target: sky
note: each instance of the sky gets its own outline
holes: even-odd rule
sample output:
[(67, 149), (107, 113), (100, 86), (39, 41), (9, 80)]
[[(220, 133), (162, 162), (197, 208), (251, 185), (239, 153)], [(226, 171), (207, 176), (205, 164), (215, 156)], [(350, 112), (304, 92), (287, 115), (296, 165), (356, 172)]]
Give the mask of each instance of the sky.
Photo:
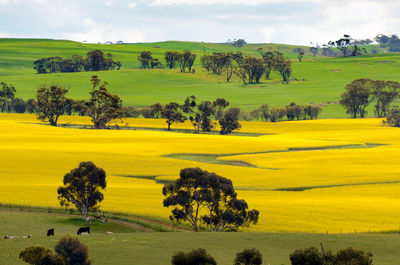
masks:
[(152, 42), (172, 40), (215, 42), (225, 42), (229, 39), (242, 38), (249, 43), (277, 43), (310, 45), (310, 42), (323, 44), (347, 34), (356, 39), (372, 38), (379, 34), (400, 34), (400, 0), (256, 0), (0, 0), (0, 38), (16, 37), (21, 38), (41, 38), (64, 39), (94, 43), (107, 41), (140, 42)]

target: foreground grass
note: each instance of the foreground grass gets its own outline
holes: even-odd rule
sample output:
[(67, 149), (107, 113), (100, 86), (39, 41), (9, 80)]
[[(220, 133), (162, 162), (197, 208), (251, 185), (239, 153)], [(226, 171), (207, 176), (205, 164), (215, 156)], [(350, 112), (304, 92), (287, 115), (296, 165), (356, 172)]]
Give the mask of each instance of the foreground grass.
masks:
[[(163, 265), (170, 264), (170, 257), (179, 250), (190, 250), (196, 248), (205, 248), (217, 261), (221, 265), (232, 264), (234, 255), (245, 248), (255, 247), (261, 251), (267, 264), (290, 264), (289, 254), (298, 248), (303, 248), (312, 246), (319, 247), (320, 243), (334, 251), (351, 246), (360, 249), (372, 252), (374, 256), (374, 264), (384, 265), (397, 264), (400, 257), (398, 249), (400, 238), (397, 233), (379, 234), (312, 234), (290, 233), (212, 233), (176, 232), (158, 233), (150, 232), (138, 233), (121, 225), (108, 226), (100, 223), (93, 231), (91, 236), (87, 235), (78, 238), (88, 246), (90, 257), (95, 265), (124, 264), (142, 264)], [(42, 213), (32, 213), (0, 210), (0, 234), (2, 238), (5, 234), (17, 236), (32, 234), (33, 238), (27, 239), (20, 238), (13, 240), (0, 239), (0, 264), (14, 265), (23, 263), (18, 259), (18, 253), (23, 249), (32, 245), (43, 246), (53, 249), (58, 240), (65, 234), (75, 235), (76, 229), (81, 225), (80, 221), (66, 216), (54, 215)], [(55, 237), (47, 237), (45, 233), (49, 227), (55, 227)], [(105, 231), (114, 231), (111, 235), (105, 233)]]

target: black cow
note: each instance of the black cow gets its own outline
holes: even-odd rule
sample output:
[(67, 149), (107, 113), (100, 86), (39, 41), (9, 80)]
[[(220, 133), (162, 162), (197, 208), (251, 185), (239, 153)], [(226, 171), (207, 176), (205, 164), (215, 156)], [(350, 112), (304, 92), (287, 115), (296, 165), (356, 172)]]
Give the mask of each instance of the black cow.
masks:
[(77, 234), (77, 235), (81, 235), (83, 233), (88, 232), (86, 233), (90, 234), (90, 227), (82, 227), (78, 229)]
[(50, 228), (49, 230), (48, 228), (47, 235), (48, 236), (54, 236), (54, 228)]

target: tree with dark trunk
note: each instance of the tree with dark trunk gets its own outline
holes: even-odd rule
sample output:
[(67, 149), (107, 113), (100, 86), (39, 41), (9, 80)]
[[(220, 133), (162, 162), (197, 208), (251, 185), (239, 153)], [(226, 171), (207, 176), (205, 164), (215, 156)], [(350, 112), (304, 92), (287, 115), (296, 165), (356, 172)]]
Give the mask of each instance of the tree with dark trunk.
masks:
[(68, 208), (70, 205), (74, 205), (77, 209), (81, 211), (84, 216), (85, 221), (88, 221), (88, 215), (90, 211), (96, 211), (100, 207), (99, 203), (103, 201), (104, 197), (100, 190), (105, 189), (106, 187), (106, 173), (102, 168), (98, 168), (94, 163), (89, 161), (90, 162), (80, 162), (79, 167), (72, 170), (64, 176), (63, 182), (64, 186), (60, 186), (57, 191), (58, 195), (58, 200), (60, 201), (60, 205)]
[(291, 75), (292, 71), (291, 65), (291, 61), (290, 60), (285, 58), (282, 53), (277, 53), (275, 56), (274, 69), (280, 73), (282, 77), (282, 81), (288, 83), (289, 83), (289, 79)]
[(108, 124), (112, 121), (118, 119), (122, 119), (125, 117), (124, 113), (124, 109), (122, 106), (122, 101), (118, 95), (112, 94), (108, 91), (106, 87), (109, 83), (104, 82), (100, 85), (101, 81), (95, 74), (91, 78), (92, 86), (92, 90), (89, 95), (91, 96), (89, 100), (77, 101), (76, 108), (91, 117), (95, 129), (103, 129), (108, 128)]
[(340, 104), (346, 108), (346, 113), (350, 114), (354, 118), (361, 117), (359, 118), (364, 118), (367, 113), (366, 108), (371, 102), (370, 98), (371, 90), (371, 79), (358, 79), (353, 81), (345, 87), (345, 92), (341, 96)]
[(373, 100), (376, 100), (375, 109), (374, 111), (376, 116), (380, 118), (386, 116), (390, 108), (391, 103), (393, 103), (395, 99), (399, 98), (399, 93), (400, 83), (395, 81), (380, 81), (382, 80), (373, 81), (371, 80), (372, 85), (372, 89), (371, 93), (373, 97)]
[(225, 135), (226, 135), (230, 133), (234, 130), (238, 130), (242, 127), (241, 126), (239, 122), (240, 109), (238, 108), (229, 108), (224, 114), (221, 120), (219, 120), (220, 128), (221, 126), (220, 134)]
[(171, 69), (175, 68), (176, 62), (177, 64), (178, 56), (178, 52), (167, 51), (166, 53), (165, 51), (165, 58), (166, 64), (169, 69)]
[(226, 107), (228, 107), (230, 103), (224, 98), (217, 98), (213, 103), (213, 105), (215, 109), (215, 119), (218, 120), (222, 119), (223, 115), (223, 113)]
[(168, 103), (170, 104), (165, 105), (161, 112), (162, 117), (166, 119), (166, 122), (168, 126), (168, 131), (170, 131), (171, 125), (174, 123), (183, 123), (186, 119), (180, 110), (180, 108), (179, 104), (175, 102)]
[(68, 93), (68, 90), (55, 85), (48, 87), (45, 85), (37, 90), (36, 97), (36, 107), (38, 119), (43, 121), (47, 121), (53, 126), (57, 126), (58, 120), (61, 115), (64, 114), (66, 101), (67, 99), (65, 95)]
[(2, 88), (0, 91), (0, 101), (2, 112), (9, 112), (10, 110), (10, 104), (14, 98), (15, 96), (16, 90), (14, 86), (13, 85), (2, 82), (1, 81), (0, 85)]

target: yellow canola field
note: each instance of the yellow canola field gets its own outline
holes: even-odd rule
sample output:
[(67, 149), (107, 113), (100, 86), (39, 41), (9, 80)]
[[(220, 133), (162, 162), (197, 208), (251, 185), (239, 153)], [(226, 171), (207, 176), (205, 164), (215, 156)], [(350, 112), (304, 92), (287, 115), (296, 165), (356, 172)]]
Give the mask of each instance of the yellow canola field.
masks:
[[(259, 224), (250, 228), (249, 231), (278, 232), (337, 232), (399, 230), (398, 219), (400, 208), (400, 155), (400, 129), (383, 126), (380, 119), (298, 121), (277, 123), (243, 122), (241, 132), (266, 134), (261, 136), (224, 136), (148, 130), (106, 130), (78, 129), (48, 126), (37, 121), (34, 115), (0, 114), (0, 203), (6, 203), (45, 206), (58, 206), (56, 188), (62, 184), (62, 177), (82, 161), (91, 161), (106, 170), (108, 183), (102, 208), (106, 210), (126, 212), (166, 219), (170, 211), (162, 206), (161, 182), (176, 179), (181, 168), (198, 166), (205, 170), (211, 171), (232, 179), (240, 197), (246, 200), (251, 208), (256, 208), (261, 212)], [(138, 128), (166, 128), (164, 120), (144, 119), (128, 119), (125, 123)], [(216, 159), (195, 161), (179, 159), (183, 154), (208, 154), (221, 155)], [(89, 124), (90, 120), (86, 117), (60, 117), (61, 124)], [(172, 128), (191, 129), (190, 122)], [(242, 162), (250, 163), (254, 167), (244, 167)]]

